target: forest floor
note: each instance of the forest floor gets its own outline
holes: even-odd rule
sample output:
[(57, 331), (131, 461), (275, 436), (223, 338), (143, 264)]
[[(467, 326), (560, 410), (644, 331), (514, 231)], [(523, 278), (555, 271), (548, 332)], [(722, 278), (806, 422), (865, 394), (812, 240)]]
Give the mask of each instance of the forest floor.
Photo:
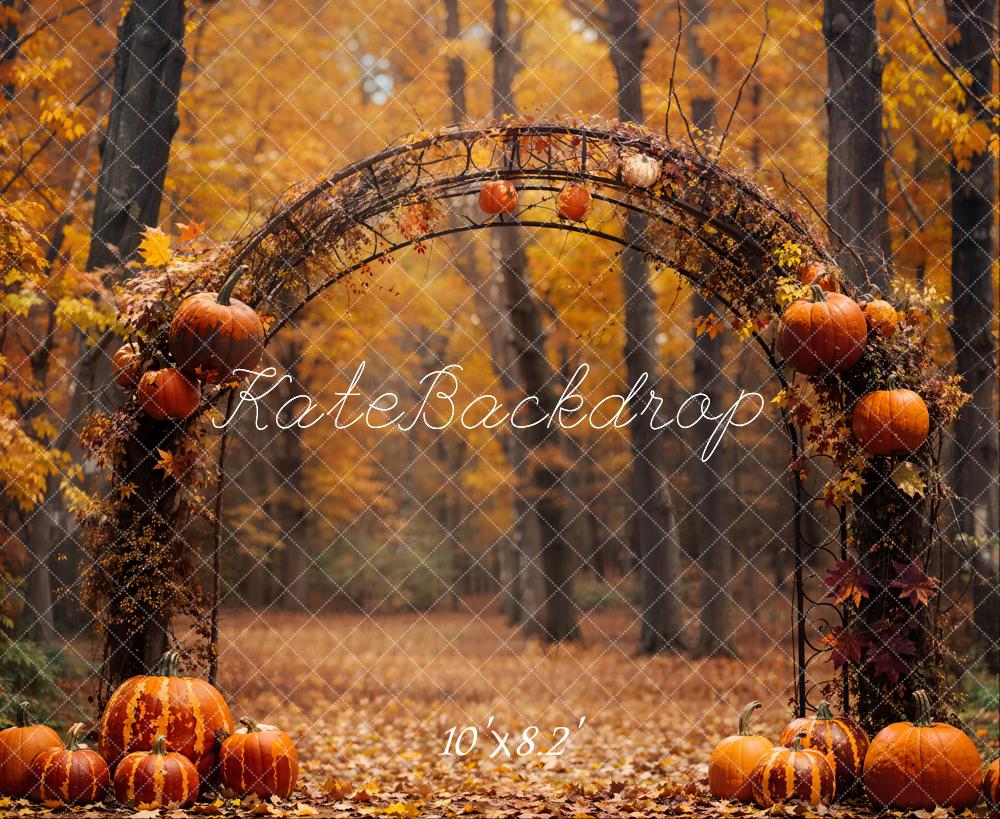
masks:
[[(281, 816), (493, 817), (522, 819), (671, 816), (844, 816), (871, 815), (862, 805), (848, 804), (812, 809), (799, 805), (768, 810), (711, 799), (705, 786), (709, 753), (719, 738), (736, 732), (736, 711), (751, 699), (761, 700), (757, 731), (775, 739), (791, 714), (792, 675), (788, 640), (752, 626), (740, 644), (741, 659), (693, 660), (676, 656), (636, 657), (636, 632), (628, 611), (614, 609), (586, 617), (579, 644), (547, 648), (512, 633), (498, 615), (464, 612), (363, 616), (238, 612), (224, 613), (219, 685), (234, 706), (234, 714), (287, 729), (298, 747), (301, 761), (300, 788), (292, 800), (267, 803), (218, 799), (165, 815), (170, 819), (191, 815), (267, 814)], [(23, 802), (0, 811), (10, 815), (32, 813)], [(74, 815), (95, 819), (105, 812), (87, 808)]]

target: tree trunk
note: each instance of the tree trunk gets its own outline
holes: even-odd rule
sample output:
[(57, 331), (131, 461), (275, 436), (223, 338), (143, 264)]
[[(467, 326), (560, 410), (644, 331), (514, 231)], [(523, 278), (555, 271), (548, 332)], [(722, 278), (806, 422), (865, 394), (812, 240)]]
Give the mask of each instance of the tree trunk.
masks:
[[(973, 397), (961, 410), (954, 426), (954, 455), (952, 467), (957, 529), (972, 559), (974, 620), (978, 639), (992, 674), (1000, 668), (1000, 579), (997, 574), (997, 541), (1000, 514), (997, 398), (997, 341), (993, 331), (995, 308), (992, 274), (997, 187), (995, 159), (988, 149), (973, 155), (964, 169), (952, 160), (950, 172), (951, 192), (951, 272), (953, 320), (951, 330), (956, 355), (956, 370), (963, 378), (963, 389)], [(995, 44), (997, 0), (954, 0), (945, 3), (948, 22), (959, 36), (948, 38), (950, 55), (956, 68), (966, 72), (977, 100), (969, 100), (976, 118), (991, 126), (991, 112), (978, 103), (989, 98), (994, 87), (991, 43)]]
[[(559, 466), (561, 445), (558, 427), (536, 423), (523, 432), (522, 439), (528, 451), (527, 499), (537, 520), (540, 542), (539, 562), (544, 582), (544, 607), (540, 637), (548, 643), (574, 639), (579, 636), (572, 594), (572, 582), (575, 566), (572, 550), (565, 537), (563, 511), (567, 508), (563, 469)], [(516, 364), (524, 393), (537, 399), (539, 412), (545, 413), (554, 410), (556, 399), (553, 389), (554, 375), (544, 352), (545, 337), (539, 308), (528, 281), (526, 244), (519, 227), (499, 227), (499, 267), (506, 292)], [(513, 95), (513, 82), (517, 67), (516, 46), (511, 36), (507, 0), (493, 0), (493, 29), (491, 43), (493, 58), (493, 115), (496, 120), (516, 112)]]
[(885, 192), (885, 159), (882, 122), (882, 63), (878, 53), (878, 34), (874, 0), (824, 0), (823, 30), (828, 54), (828, 87), (826, 104), (828, 117), (827, 215), (831, 228), (831, 242), (836, 250), (837, 263), (851, 281), (865, 289), (871, 284), (886, 292), (891, 265), (891, 248)]
[[(680, 566), (675, 517), (668, 481), (669, 473), (662, 436), (646, 419), (641, 418), (629, 425), (632, 451), (632, 494), (636, 509), (636, 531), (642, 595), (642, 618), (640, 628), (640, 649), (645, 652), (679, 649), (683, 627), (678, 581)], [(661, 380), (656, 348), (658, 306), (651, 286), (648, 265), (641, 252), (626, 249), (622, 255), (622, 274), (626, 337), (624, 354), (629, 390), (644, 376), (648, 376), (648, 389), (659, 394)], [(642, 64), (649, 41), (649, 33), (640, 25), (636, 0), (606, 0), (610, 57), (616, 74), (619, 119), (643, 123), (642, 86)], [(638, 244), (646, 228), (645, 216), (631, 214), (626, 218), (625, 233), (628, 242)], [(635, 397), (632, 409), (637, 414), (646, 403), (648, 392)]]

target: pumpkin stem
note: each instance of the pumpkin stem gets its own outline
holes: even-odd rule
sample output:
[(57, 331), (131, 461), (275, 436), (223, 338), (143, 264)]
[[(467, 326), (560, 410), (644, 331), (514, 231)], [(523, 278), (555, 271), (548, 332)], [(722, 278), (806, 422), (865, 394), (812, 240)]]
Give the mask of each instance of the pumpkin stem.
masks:
[(216, 301), (222, 305), (229, 305), (232, 294), (237, 284), (244, 273), (249, 269), (247, 265), (240, 265), (232, 272), (223, 284), (218, 294)]
[(741, 711), (739, 717), (739, 736), (752, 736), (751, 728), (751, 724), (754, 711), (762, 707), (760, 701), (751, 701)]
[(171, 677), (178, 676), (178, 669), (180, 656), (178, 652), (173, 650), (168, 650), (161, 658), (156, 668), (155, 672), (157, 676), (164, 676)]
[(812, 284), (811, 287), (813, 295), (813, 301), (817, 303), (821, 303), (826, 301), (826, 298), (824, 292), (821, 287), (817, 284)]
[(168, 753), (166, 745), (166, 737), (163, 735), (158, 735), (153, 742), (149, 753), (152, 755), (164, 755)]
[(239, 720), (241, 724), (245, 727), (248, 733), (259, 732), (260, 730), (259, 726), (252, 718), (244, 716)]
[(153, 354), (155, 359), (162, 369), (167, 369), (171, 368), (171, 364), (162, 351), (157, 350)]
[(78, 750), (80, 737), (84, 730), (84, 723), (78, 722), (70, 726), (65, 735), (64, 740), (65, 750), (72, 751)]
[(30, 701), (24, 700), (16, 704), (14, 723), (16, 727), (26, 727), (32, 724), (31, 720)]
[(932, 727), (933, 721), (929, 696), (922, 688), (913, 692), (912, 697), (915, 707), (915, 715), (912, 724), (917, 727)]
[(803, 731), (797, 734), (793, 740), (791, 747), (792, 752), (801, 752), (805, 750), (802, 744), (801, 740), (807, 736), (807, 732)]
[(833, 716), (827, 700), (822, 700), (817, 707), (816, 718), (818, 720), (832, 720)]

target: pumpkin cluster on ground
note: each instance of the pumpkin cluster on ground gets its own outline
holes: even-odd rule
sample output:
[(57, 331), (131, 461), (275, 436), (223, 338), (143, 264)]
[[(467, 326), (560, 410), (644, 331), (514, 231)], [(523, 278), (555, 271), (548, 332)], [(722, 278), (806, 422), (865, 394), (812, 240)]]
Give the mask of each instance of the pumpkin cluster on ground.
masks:
[(243, 272), (237, 269), (226, 281), (218, 293), (202, 292), (189, 296), (180, 304), (171, 322), (167, 341), (172, 365), (160, 349), (147, 356), (137, 342), (125, 343), (112, 357), (115, 382), (125, 390), (134, 390), (137, 402), (143, 411), (155, 421), (182, 420), (194, 414), (201, 400), (201, 383), (226, 383), (238, 380), (239, 370), (254, 370), (262, 359), (265, 335), (263, 322), (253, 308), (231, 296)]
[(794, 719), (784, 729), (777, 745), (751, 731), (751, 715), (761, 704), (752, 701), (740, 714), (738, 733), (719, 742), (709, 761), (709, 789), (715, 797), (754, 802), (763, 807), (794, 801), (823, 806), (845, 797), (866, 798), (875, 809), (933, 810), (937, 808), (960, 810), (976, 805), (982, 795), (991, 809), (997, 805), (997, 783), (1000, 776), (1000, 760), (994, 760), (984, 773), (981, 757), (972, 740), (957, 727), (932, 721), (928, 694), (920, 690), (913, 694), (915, 709), (914, 721), (894, 723), (882, 728), (871, 741), (861, 727), (847, 717), (835, 717), (824, 700), (814, 716)]
[(19, 708), (19, 725), (0, 732), (0, 790), (4, 795), (31, 798), (44, 803), (85, 804), (102, 801), (111, 788), (118, 803), (141, 809), (180, 808), (191, 804), (208, 787), (241, 796), (289, 798), (297, 785), (298, 763), (296, 747), (284, 731), (243, 718), (241, 730), (235, 732), (232, 714), (220, 691), (204, 680), (177, 675), (177, 652), (167, 652), (155, 674), (136, 676), (124, 682), (111, 696), (99, 723), (97, 751), (82, 744), (83, 723), (72, 725), (64, 740), (48, 726), (31, 724), (26, 702)]

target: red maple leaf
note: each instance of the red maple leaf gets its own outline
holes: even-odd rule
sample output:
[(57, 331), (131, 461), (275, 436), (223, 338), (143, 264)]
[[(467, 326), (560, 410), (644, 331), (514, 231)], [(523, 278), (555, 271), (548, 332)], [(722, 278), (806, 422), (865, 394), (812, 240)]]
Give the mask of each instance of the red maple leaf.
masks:
[(916, 561), (905, 564), (893, 560), (892, 564), (899, 576), (891, 583), (891, 587), (900, 589), (899, 598), (904, 599), (909, 598), (909, 601), (914, 608), (927, 604), (937, 594), (940, 584), (937, 578), (928, 576)]
[(888, 641), (882, 641), (872, 644), (876, 649), (870, 658), (876, 674), (886, 678), (894, 685), (903, 673), (909, 670), (910, 666), (906, 658), (916, 655), (917, 651), (916, 646), (909, 638), (902, 636), (897, 636)]
[(849, 599), (853, 601), (855, 606), (859, 606), (863, 599), (869, 597), (870, 591), (874, 586), (874, 582), (870, 575), (860, 566), (856, 560), (849, 559), (838, 562), (830, 568), (825, 579), (826, 585), (831, 589), (830, 596), (834, 598), (834, 603), (840, 603)]
[(831, 647), (831, 654), (830, 659), (836, 671), (847, 664), (860, 662), (864, 645), (864, 640), (861, 634), (843, 626), (833, 626), (823, 638), (823, 643)]

